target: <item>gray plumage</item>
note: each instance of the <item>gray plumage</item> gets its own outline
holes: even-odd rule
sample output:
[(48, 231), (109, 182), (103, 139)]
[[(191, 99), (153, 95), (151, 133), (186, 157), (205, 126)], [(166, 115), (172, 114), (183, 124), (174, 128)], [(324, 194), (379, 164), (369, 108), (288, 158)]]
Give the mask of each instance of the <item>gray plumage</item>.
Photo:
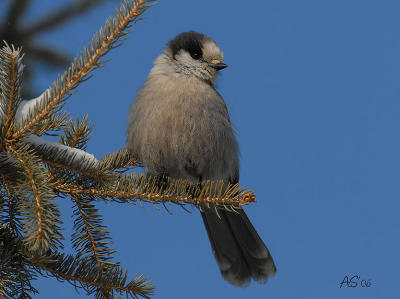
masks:
[[(223, 53), (213, 40), (202, 34), (191, 31), (180, 34), (168, 43), (163, 53), (156, 59), (145, 84), (139, 91), (131, 108), (128, 125), (127, 147), (132, 154), (143, 162), (150, 174), (160, 177), (165, 176), (189, 180), (196, 183), (206, 180), (223, 180), (227, 182), (236, 183), (239, 179), (238, 147), (234, 134), (225, 102), (215, 88), (218, 71), (226, 67), (223, 61)], [(242, 286), (247, 285), (252, 278), (259, 282), (265, 282), (269, 276), (274, 275), (276, 271), (271, 255), (244, 212), (241, 208), (237, 214), (222, 210), (218, 210), (219, 218), (213, 210), (205, 210), (202, 215), (212, 248), (223, 277), (233, 285)]]

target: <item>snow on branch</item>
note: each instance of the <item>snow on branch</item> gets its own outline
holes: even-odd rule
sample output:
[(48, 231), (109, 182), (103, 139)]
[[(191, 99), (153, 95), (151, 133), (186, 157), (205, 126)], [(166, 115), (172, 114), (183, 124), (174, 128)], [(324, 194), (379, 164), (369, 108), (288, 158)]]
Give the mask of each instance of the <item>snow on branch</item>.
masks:
[(80, 149), (70, 147), (56, 142), (52, 142), (35, 135), (30, 135), (24, 141), (34, 146), (38, 153), (50, 164), (53, 162), (59, 165), (62, 165), (79, 170), (86, 171), (97, 171), (100, 165), (99, 161), (95, 157), (95, 156)]
[(35, 107), (37, 108), (41, 106), (41, 105), (44, 101), (43, 99), (48, 96), (48, 90), (46, 90), (46, 91), (36, 98), (28, 100), (25, 100), (21, 101), (20, 105), (19, 105), (15, 115), (15, 120), (17, 124), (18, 127), (21, 127), (23, 123), (26, 119), (30, 118), (29, 116), (34, 113), (35, 109)]

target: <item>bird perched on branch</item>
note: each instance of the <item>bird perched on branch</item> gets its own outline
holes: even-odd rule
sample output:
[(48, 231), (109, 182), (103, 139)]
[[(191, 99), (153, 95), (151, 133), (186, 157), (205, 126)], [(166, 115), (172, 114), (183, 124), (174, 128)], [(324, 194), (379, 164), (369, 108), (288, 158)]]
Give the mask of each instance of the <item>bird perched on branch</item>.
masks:
[[(128, 126), (127, 149), (137, 158), (143, 162), (150, 174), (159, 177), (167, 176), (177, 179), (186, 179), (195, 183), (200, 183), (205, 180), (223, 180), (227, 183), (237, 183), (239, 179), (239, 171), (238, 148), (225, 102), (215, 88), (216, 79), (219, 71), (225, 68), (223, 52), (212, 39), (201, 33), (191, 31), (182, 33), (169, 42), (161, 55), (156, 59), (145, 84), (138, 92), (130, 111)], [(234, 286), (245, 286), (253, 279), (261, 283), (266, 282), (267, 278), (275, 274), (276, 270), (272, 257), (242, 208), (239, 208), (238, 213), (219, 210), (217, 215), (213, 209), (204, 209), (201, 213), (217, 263), (224, 278)]]

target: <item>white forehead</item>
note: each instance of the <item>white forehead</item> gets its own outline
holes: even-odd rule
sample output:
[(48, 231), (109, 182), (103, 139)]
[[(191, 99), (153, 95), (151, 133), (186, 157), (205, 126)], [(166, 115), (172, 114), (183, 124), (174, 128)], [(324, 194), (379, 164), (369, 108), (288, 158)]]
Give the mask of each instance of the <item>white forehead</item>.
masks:
[(212, 60), (214, 59), (219, 60), (222, 62), (224, 58), (224, 55), (222, 51), (216, 44), (213, 40), (209, 39), (210, 40), (205, 40), (203, 43), (202, 49), (203, 51), (203, 58), (205, 58), (207, 60)]

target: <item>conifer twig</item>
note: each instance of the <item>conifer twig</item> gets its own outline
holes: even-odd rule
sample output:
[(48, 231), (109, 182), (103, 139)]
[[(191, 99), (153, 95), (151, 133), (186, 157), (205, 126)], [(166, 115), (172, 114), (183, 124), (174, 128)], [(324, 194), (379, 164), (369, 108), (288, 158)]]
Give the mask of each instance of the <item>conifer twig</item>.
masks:
[[(120, 293), (124, 292), (137, 298), (137, 294), (147, 299), (152, 293), (154, 288), (141, 274), (126, 285), (127, 273), (123, 273), (119, 266), (98, 266), (87, 260), (74, 259), (70, 256), (65, 257), (61, 255), (54, 254), (48, 257), (35, 257), (25, 252), (28, 257), (31, 264), (35, 267), (41, 270), (49, 273), (54, 277), (71, 282), (76, 287), (83, 287), (89, 294), (93, 293), (96, 289), (105, 289)], [(108, 274), (104, 272), (105, 267), (108, 267), (109, 272)]]
[(8, 106), (4, 127), (4, 133), (8, 132), (9, 127), (11, 123), (13, 114), (12, 115), (13, 109), (13, 103), (15, 100), (16, 95), (15, 94), (15, 83), (17, 79), (16, 61), (15, 61), (17, 57), (16, 57), (14, 53), (10, 53), (11, 61), (9, 79), (10, 77), (10, 84), (9, 82), (10, 87), (8, 97), (9, 101), (8, 102)]
[(11, 191), (9, 186), (6, 180), (3, 179), (3, 186), (7, 195), (7, 201), (8, 199), (7, 208), (7, 212), (8, 212), (2, 220), (2, 223), (7, 223), (14, 233), (18, 233), (19, 230), (21, 226), (21, 225), (18, 218), (17, 220), (18, 215), (17, 206), (17, 199)]
[(117, 12), (115, 18), (107, 20), (105, 27), (96, 34), (92, 41), (90, 46), (81, 53), (80, 59), (76, 59), (66, 73), (57, 80), (49, 90), (44, 94), (42, 100), (43, 104), (39, 102), (35, 108), (35, 113), (26, 119), (22, 126), (11, 137), (14, 141), (30, 130), (48, 115), (56, 106), (60, 104), (63, 99), (70, 94), (71, 90), (75, 88), (89, 73), (103, 65), (100, 61), (101, 57), (105, 55), (121, 37), (125, 35), (125, 31), (131, 23), (135, 21), (148, 6), (144, 5), (152, 0), (139, 0), (135, 1), (129, 0), (126, 0)]
[[(124, 200), (133, 199), (141, 199), (153, 203), (159, 203), (166, 202), (192, 204), (202, 206), (216, 205), (221, 206), (240, 206), (255, 202), (255, 196), (252, 191), (245, 191), (237, 185), (232, 187), (223, 193), (213, 195), (213, 191), (206, 192), (198, 191), (194, 196), (188, 191), (188, 195), (180, 195), (171, 194), (155, 186), (153, 192), (146, 189), (138, 190), (140, 188), (140, 182), (130, 188), (113, 188), (109, 186), (103, 188), (99, 187), (85, 188), (81, 186), (58, 181), (53, 181), (53, 187), (58, 191), (63, 193), (87, 195), (102, 198), (107, 198)], [(177, 181), (183, 185), (178, 187), (186, 186), (188, 190), (191, 185), (187, 183), (177, 180)], [(177, 192), (176, 193), (181, 194), (183, 191)], [(233, 197), (232, 195), (236, 193)]]
[[(23, 70), (24, 67), (22, 63), (23, 54), (21, 56), (21, 49), (17, 49), (5, 43), (4, 47), (0, 49), (0, 55), (2, 58), (0, 61), (0, 73), (2, 73), (6, 80), (0, 80), (0, 98), (4, 99), (0, 102), (0, 123), (2, 123), (2, 129), (1, 134), (2, 139), (6, 139), (10, 133), (10, 127), (20, 101), (20, 95), (22, 82)], [(3, 145), (0, 142), (0, 150)]]
[(11, 144), (7, 144), (7, 148), (15, 157), (23, 169), (28, 181), (33, 198), (26, 198), (24, 203), (26, 207), (27, 217), (24, 223), (24, 228), (26, 235), (24, 241), (30, 250), (40, 253), (44, 253), (50, 248), (55, 248), (62, 245), (59, 241), (62, 237), (59, 231), (58, 225), (60, 222), (59, 217), (59, 213), (53, 201), (54, 194), (49, 188), (45, 174), (42, 170), (34, 171), (32, 165), (35, 161), (35, 157), (22, 148), (24, 147), (14, 148)]
[(96, 208), (90, 201), (83, 197), (73, 193), (71, 196), (75, 204), (74, 215), (76, 218), (74, 221), (74, 233), (72, 236), (73, 247), (79, 251), (78, 256), (90, 259), (94, 261), (99, 267), (102, 263), (109, 264), (116, 264), (108, 261), (113, 255), (115, 251), (107, 246), (112, 243), (106, 228), (102, 223), (102, 220)]

